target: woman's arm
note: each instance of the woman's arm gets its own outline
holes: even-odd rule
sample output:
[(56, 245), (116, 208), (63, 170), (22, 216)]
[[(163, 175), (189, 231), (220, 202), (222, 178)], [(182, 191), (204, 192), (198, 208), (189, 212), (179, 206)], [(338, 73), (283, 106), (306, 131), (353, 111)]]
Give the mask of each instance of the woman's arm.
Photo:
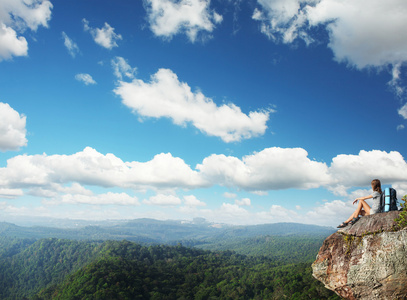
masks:
[(368, 196), (356, 198), (353, 202), (354, 205), (357, 201), (362, 200), (366, 200), (374, 197), (372, 195), (368, 195)]

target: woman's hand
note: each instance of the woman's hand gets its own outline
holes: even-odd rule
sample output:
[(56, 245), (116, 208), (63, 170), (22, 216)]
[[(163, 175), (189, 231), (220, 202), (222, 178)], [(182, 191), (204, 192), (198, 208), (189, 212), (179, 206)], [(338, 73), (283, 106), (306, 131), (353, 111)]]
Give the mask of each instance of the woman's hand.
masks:
[(353, 205), (359, 201), (360, 199), (361, 198), (357, 198), (353, 201)]

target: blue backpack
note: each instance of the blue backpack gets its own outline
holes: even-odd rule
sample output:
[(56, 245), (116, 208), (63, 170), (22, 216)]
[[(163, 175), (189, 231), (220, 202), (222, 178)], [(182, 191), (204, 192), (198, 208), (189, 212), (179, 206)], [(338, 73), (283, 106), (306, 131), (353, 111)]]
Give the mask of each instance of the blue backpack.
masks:
[(381, 194), (380, 203), (380, 211), (383, 212), (398, 210), (397, 202), (398, 203), (396, 190), (392, 188), (386, 188), (384, 192)]

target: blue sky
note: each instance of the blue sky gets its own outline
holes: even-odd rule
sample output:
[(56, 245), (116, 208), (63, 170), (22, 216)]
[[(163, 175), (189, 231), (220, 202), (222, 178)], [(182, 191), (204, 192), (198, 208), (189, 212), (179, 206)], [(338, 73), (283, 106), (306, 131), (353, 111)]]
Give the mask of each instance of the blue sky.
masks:
[(238, 224), (296, 222), (335, 226), (352, 212), (352, 199), (369, 193), (370, 180), (380, 178), (384, 186), (394, 186), (400, 195), (407, 194), (407, 86), (407, 5), (404, 0), (374, 1), (304, 0), (194, 0), (94, 1), (0, 0), (0, 219), (8, 220), (16, 216), (31, 216), (97, 220), (110, 219), (154, 218), (191, 220), (195, 217), (203, 217), (210, 221)]

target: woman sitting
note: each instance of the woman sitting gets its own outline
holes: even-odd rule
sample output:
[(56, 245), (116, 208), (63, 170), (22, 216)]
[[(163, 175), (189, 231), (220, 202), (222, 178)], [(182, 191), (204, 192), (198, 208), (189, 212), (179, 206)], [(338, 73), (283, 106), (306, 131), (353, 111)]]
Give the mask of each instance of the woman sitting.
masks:
[[(358, 216), (360, 215), (362, 216), (374, 214), (380, 212), (380, 197), (382, 193), (380, 180), (374, 179), (371, 183), (372, 188), (373, 192), (371, 195), (363, 197), (356, 198), (353, 202), (354, 204), (359, 201), (358, 205), (356, 209), (349, 218), (336, 228), (342, 228), (348, 225), (348, 223), (352, 225), (358, 221), (360, 217)], [(373, 197), (373, 203), (372, 208), (364, 201)]]

